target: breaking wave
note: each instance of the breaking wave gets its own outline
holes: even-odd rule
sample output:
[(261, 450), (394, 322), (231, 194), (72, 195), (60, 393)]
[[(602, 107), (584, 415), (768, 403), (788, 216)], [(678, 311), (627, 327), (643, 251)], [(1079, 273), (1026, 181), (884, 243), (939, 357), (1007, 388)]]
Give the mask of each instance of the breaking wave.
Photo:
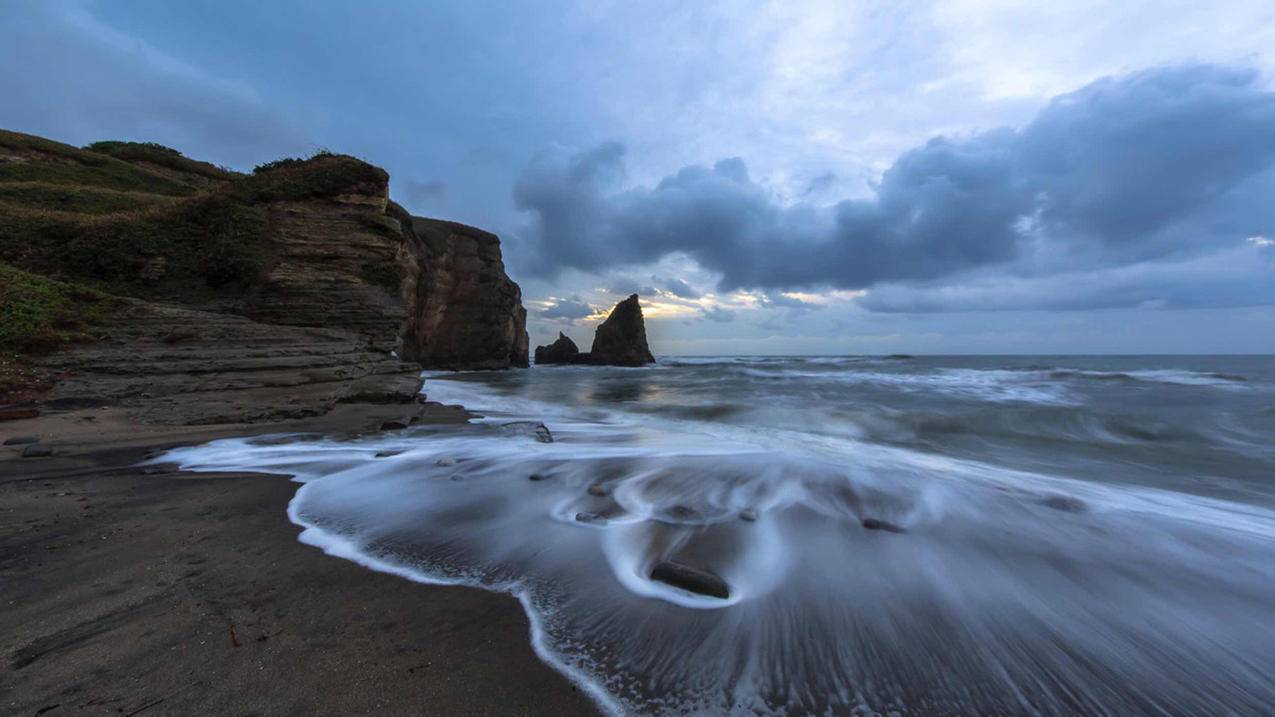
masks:
[[(226, 440), (165, 455), (192, 470), (263, 470), (292, 474), (304, 483), (288, 508), (305, 541), (347, 559), (424, 582), (468, 585), (515, 593), (530, 614), (537, 651), (615, 713), (1260, 714), (1275, 702), (1275, 512), (1270, 507), (1272, 455), (1264, 377), (1239, 394), (1220, 384), (1166, 381), (1164, 369), (1076, 369), (1096, 373), (1155, 375), (1117, 395), (1075, 387), (1100, 376), (1051, 376), (1060, 369), (1007, 366), (921, 366), (914, 375), (879, 360), (739, 360), (668, 361), (663, 370), (555, 369), (428, 378), (429, 399), (464, 405), (485, 417), (462, 427), (429, 426), (351, 440)], [(544, 420), (556, 440), (544, 444), (520, 423)], [(690, 571), (691, 580), (667, 579), (661, 565)], [(894, 377), (847, 380), (852, 370)], [(777, 389), (767, 374), (792, 370)]]

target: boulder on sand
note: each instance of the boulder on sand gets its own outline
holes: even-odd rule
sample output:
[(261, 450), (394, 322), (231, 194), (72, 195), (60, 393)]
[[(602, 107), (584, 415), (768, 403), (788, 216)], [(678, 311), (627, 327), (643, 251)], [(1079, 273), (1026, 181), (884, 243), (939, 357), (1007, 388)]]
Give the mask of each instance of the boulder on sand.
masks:
[(574, 342), (560, 331), (558, 339), (548, 346), (537, 346), (534, 353), (536, 365), (549, 364), (562, 364), (571, 363), (580, 353)]
[(679, 563), (668, 561), (655, 564), (650, 575), (651, 579), (694, 593), (724, 599), (730, 598), (729, 586), (722, 578), (713, 573)]

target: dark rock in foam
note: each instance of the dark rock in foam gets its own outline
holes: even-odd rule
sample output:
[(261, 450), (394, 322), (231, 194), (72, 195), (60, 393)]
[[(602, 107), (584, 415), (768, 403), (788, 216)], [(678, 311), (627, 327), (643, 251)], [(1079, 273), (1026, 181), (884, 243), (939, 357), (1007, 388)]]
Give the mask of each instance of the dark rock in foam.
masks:
[(534, 421), (516, 421), (502, 424), (501, 429), (505, 433), (513, 435), (529, 435), (534, 437), (536, 441), (543, 443), (552, 443), (554, 440), (550, 431), (542, 422)]
[(711, 572), (672, 561), (665, 561), (655, 565), (650, 574), (651, 579), (697, 594), (724, 599), (730, 598), (729, 586), (722, 578)]
[(879, 519), (870, 517), (862, 519), (862, 525), (865, 529), (877, 531), (883, 531), (895, 533), (902, 533), (907, 532), (903, 527), (893, 523)]

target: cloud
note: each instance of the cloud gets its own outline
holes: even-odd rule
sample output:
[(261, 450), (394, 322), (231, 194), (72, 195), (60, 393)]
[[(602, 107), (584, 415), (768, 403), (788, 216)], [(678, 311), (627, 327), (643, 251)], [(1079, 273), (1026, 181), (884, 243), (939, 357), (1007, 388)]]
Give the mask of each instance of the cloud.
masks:
[[(711, 167), (690, 165), (648, 187), (624, 187), (624, 147), (611, 142), (579, 154), (545, 153), (533, 160), (515, 183), (514, 200), (533, 220), (531, 239), (539, 248), (530, 271), (548, 277), (566, 268), (594, 271), (617, 265), (651, 262), (679, 251), (720, 276), (721, 289), (868, 288), (889, 284), (896, 293), (909, 287), (968, 281), (988, 272), (1015, 277), (1026, 284), (1089, 269), (1129, 266), (1218, 252), (1247, 237), (1275, 235), (1275, 94), (1261, 88), (1256, 72), (1206, 64), (1153, 69), (1098, 81), (1054, 99), (1023, 129), (1003, 128), (964, 137), (937, 137), (901, 155), (883, 174), (870, 199), (847, 199), (834, 205), (784, 204), (764, 185), (752, 180), (741, 159), (726, 159)], [(876, 307), (891, 305), (880, 299), (865, 302)], [(1162, 280), (1182, 280), (1168, 271)]]
[(539, 314), (544, 318), (562, 320), (570, 322), (590, 316), (595, 312), (591, 307), (577, 296), (566, 299), (557, 299), (552, 305), (541, 310)]
[(665, 291), (677, 297), (692, 300), (700, 298), (701, 293), (692, 288), (684, 281), (680, 279), (669, 279), (663, 283)]
[(726, 323), (734, 321), (735, 317), (735, 313), (731, 310), (720, 307), (710, 307), (702, 310), (702, 316), (706, 319), (721, 323)]
[(808, 302), (796, 297), (786, 295), (781, 292), (771, 292), (761, 296), (760, 303), (766, 307), (774, 307), (798, 310), (805, 310), (819, 308), (818, 305)]
[(631, 278), (630, 277), (612, 277), (609, 281), (607, 287), (604, 291), (608, 293), (627, 296), (635, 293), (644, 296), (653, 296), (657, 294), (659, 290), (649, 284), (642, 284)]
[(139, 39), (119, 33), (96, 19), (83, 2), (37, 3), (0, 3), (0, 64), (11, 69), (0, 74), (0, 126), (80, 144), (103, 139), (154, 141), (174, 146), (190, 156), (246, 168), (261, 161), (313, 149), (304, 132), (288, 121), (251, 86), (211, 75)]
[(1275, 304), (1275, 248), (1237, 244), (1235, 248), (1182, 259), (1141, 263), (1108, 269), (1067, 272), (1045, 277), (988, 277), (948, 286), (919, 288), (890, 285), (880, 287), (859, 300), (858, 304), (876, 312), (919, 313), (1050, 309), (1087, 310), (1132, 307), (1168, 309), (1184, 309)]

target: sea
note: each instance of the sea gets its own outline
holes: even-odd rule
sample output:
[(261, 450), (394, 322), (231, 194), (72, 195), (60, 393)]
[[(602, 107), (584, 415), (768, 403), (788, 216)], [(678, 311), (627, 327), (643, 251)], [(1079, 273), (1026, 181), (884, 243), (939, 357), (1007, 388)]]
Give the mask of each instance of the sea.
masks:
[[(464, 426), (425, 425), (357, 438), (229, 439), (161, 456), (191, 470), (256, 470), (288, 473), (303, 483), (287, 510), (305, 542), (360, 564), (425, 583), (466, 585), (511, 593), (525, 606), (536, 653), (589, 693), (602, 711), (617, 714), (798, 714), (1267, 715), (1275, 713), (1275, 356), (902, 356), (748, 357), (665, 357), (647, 368), (567, 367), (426, 375), (425, 397), (482, 414)], [(666, 562), (716, 576), (727, 588), (716, 596), (651, 577)]]

